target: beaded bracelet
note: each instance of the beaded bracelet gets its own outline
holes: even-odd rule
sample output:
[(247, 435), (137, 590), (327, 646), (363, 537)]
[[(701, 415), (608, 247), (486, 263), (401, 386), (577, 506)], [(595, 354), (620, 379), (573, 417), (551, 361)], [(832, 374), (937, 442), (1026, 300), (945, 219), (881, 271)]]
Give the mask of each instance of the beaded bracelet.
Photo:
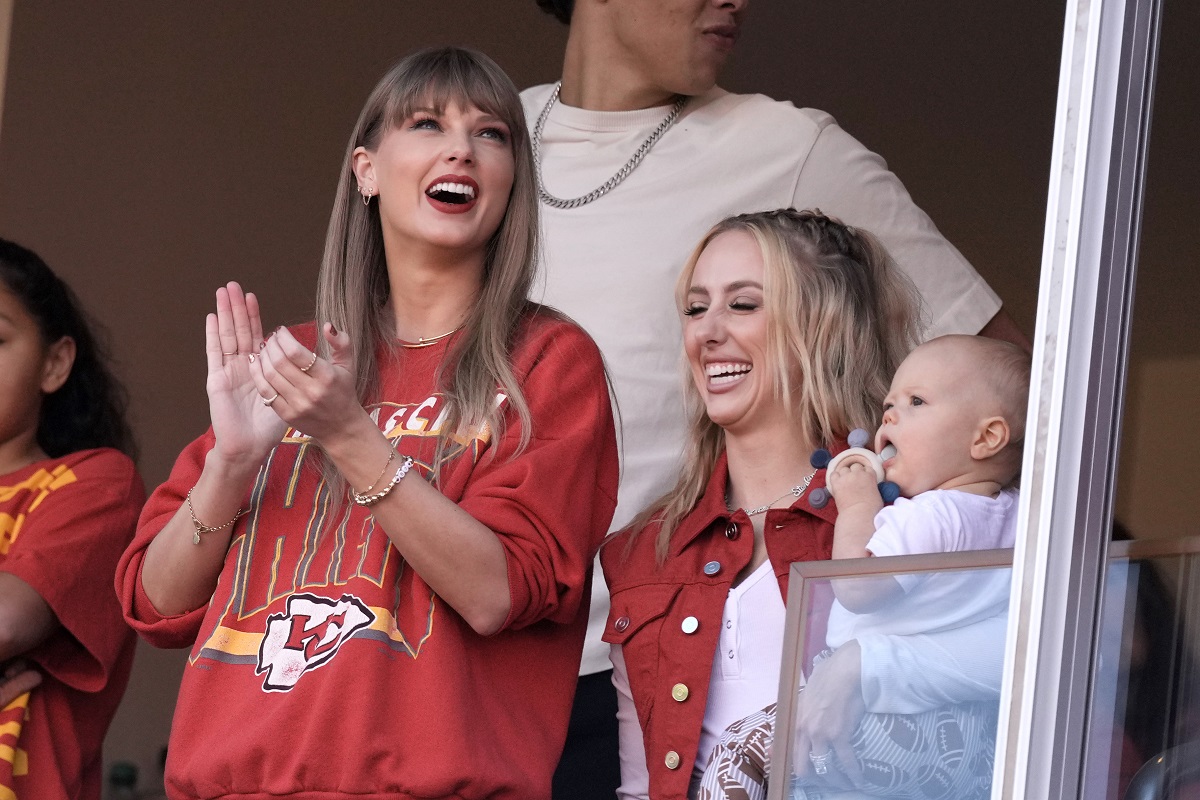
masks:
[(354, 503), (361, 506), (370, 506), (377, 503), (388, 495), (392, 490), (404, 477), (415, 462), (412, 456), (406, 456), (403, 462), (394, 475), (390, 482), (381, 490), (374, 494), (360, 494), (351, 489), (350, 494)]
[(221, 525), (217, 526), (207, 526), (200, 522), (195, 514), (192, 502), (192, 493), (194, 486), (188, 490), (187, 497), (187, 504), (192, 523), (194, 524), (193, 545), (199, 545), (201, 540), (201, 534), (214, 532), (222, 530), (231, 526), (240, 518), (247, 513), (247, 509), (239, 509), (232, 519)]

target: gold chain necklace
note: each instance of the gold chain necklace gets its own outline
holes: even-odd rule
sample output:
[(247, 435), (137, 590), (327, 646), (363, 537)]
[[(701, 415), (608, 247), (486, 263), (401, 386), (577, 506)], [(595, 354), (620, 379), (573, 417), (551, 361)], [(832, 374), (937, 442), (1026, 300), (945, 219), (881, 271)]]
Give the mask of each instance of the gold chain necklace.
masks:
[(401, 347), (412, 349), (427, 347), (450, 336), (460, 330), (464, 326), (461, 324), (453, 329), (445, 333), (431, 337), (420, 337), (416, 343), (397, 340)]

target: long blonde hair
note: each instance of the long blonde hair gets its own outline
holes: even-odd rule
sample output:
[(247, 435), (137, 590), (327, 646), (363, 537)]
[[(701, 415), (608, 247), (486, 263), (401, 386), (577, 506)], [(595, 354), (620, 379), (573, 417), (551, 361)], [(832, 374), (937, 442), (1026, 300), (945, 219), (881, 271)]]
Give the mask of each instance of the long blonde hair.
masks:
[[(470, 104), (502, 120), (509, 127), (514, 158), (514, 179), (504, 218), (487, 244), (482, 287), (463, 325), (463, 332), (448, 361), (450, 375), (437, 377), (448, 402), (448, 416), (438, 435), (435, 478), (445, 450), (456, 432), (488, 426), (495, 438), (504, 431), (504, 409), (495, 402), (498, 388), (507, 396), (507, 405), (518, 417), (521, 428), (520, 450), (530, 438), (530, 413), (510, 364), (513, 339), (521, 317), (535, 307), (527, 299), (537, 266), (539, 211), (528, 129), (516, 86), (490, 58), (474, 50), (449, 47), (423, 50), (404, 58), (385, 74), (368, 97), (347, 146), (330, 221), (318, 284), (316, 314), (319, 329), (326, 321), (349, 333), (352, 342), (359, 400), (365, 404), (379, 400), (379, 368), (375, 354), (380, 342), (395, 348), (395, 329), (388, 315), (389, 284), (378, 202), (365, 207), (357, 193), (357, 181), (352, 167), (355, 148), (377, 149), (385, 133), (423, 106), (439, 112), (450, 103)], [(328, 356), (328, 344), (318, 335), (319, 353)], [(339, 481), (327, 464), (322, 470), (328, 480)]]
[[(723, 233), (744, 232), (755, 240), (763, 254), (765, 307), (768, 315), (767, 342), (777, 397), (796, 418), (805, 441), (828, 445), (855, 427), (874, 428), (893, 373), (918, 340), (918, 297), (913, 286), (874, 236), (817, 212), (788, 209), (735, 216), (718, 223), (704, 236), (684, 266), (676, 285), (676, 303), (684, 310), (697, 260), (710, 243)], [(638, 530), (653, 520), (661, 522), (655, 548), (660, 565), (666, 559), (671, 537), (681, 520), (698, 504), (725, 445), (725, 432), (708, 418), (700, 393), (690, 378), (685, 383), (685, 402), (689, 419), (688, 434), (680, 477), (674, 488), (639, 515), (631, 527)]]

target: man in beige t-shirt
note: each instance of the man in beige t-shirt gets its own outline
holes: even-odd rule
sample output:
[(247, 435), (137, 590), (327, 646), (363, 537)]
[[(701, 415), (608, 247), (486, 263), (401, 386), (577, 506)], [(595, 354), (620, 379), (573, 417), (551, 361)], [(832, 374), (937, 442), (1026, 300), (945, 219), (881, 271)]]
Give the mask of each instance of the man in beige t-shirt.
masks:
[[(680, 456), (683, 426), (680, 324), (673, 298), (674, 281), (693, 247), (708, 228), (728, 215), (784, 207), (815, 208), (876, 234), (923, 294), (929, 334), (978, 333), (1024, 342), (997, 297), (912, 200), (881, 158), (867, 150), (825, 113), (756, 95), (734, 95), (715, 86), (718, 73), (735, 43), (747, 0), (536, 0), (570, 26), (561, 83), (532, 87), (521, 94), (533, 134), (543, 190), (545, 285), (533, 298), (565, 311), (595, 338), (605, 356), (618, 404), (621, 429), (622, 479), (614, 531), (668, 488)], [(572, 729), (555, 784), (556, 799), (613, 798), (617, 777), (615, 721), (607, 647), (599, 638), (607, 613), (607, 591), (598, 570)]]

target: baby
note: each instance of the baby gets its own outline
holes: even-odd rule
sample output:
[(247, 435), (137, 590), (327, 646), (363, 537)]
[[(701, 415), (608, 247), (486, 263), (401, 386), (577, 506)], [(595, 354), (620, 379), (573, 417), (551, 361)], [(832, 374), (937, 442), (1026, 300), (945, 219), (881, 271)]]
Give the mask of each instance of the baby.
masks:
[[(1017, 494), (1011, 486), (1019, 474), (1030, 368), (1029, 355), (1014, 345), (982, 337), (955, 335), (937, 338), (915, 349), (896, 370), (874, 444), (877, 452), (890, 445), (896, 450), (883, 462), (886, 478), (899, 486), (901, 495), (892, 506), (883, 506), (874, 469), (863, 457), (845, 457), (826, 480), (838, 507), (833, 553), (835, 559), (1012, 547), (1015, 538)], [(858, 761), (855, 788), (875, 797), (986, 797), (989, 793), (996, 718), (995, 702), (952, 704), (930, 711), (885, 707), (863, 687), (868, 712), (864, 716), (850, 742)], [(835, 598), (828, 622), (827, 644), (832, 650), (857, 639), (866, 661), (870, 657), (872, 637), (923, 634), (959, 628), (1005, 613), (1010, 580), (1006, 571), (846, 579), (832, 582)], [(747, 786), (747, 775), (768, 775), (762, 729), (774, 729), (774, 706), (730, 726), (714, 753), (701, 782), (699, 798), (765, 797), (765, 786)], [(832, 752), (807, 754), (812, 765), (792, 788), (795, 800), (830, 797), (834, 786), (845, 787), (849, 781)], [(984, 685), (999, 684), (995, 676), (971, 676)]]

